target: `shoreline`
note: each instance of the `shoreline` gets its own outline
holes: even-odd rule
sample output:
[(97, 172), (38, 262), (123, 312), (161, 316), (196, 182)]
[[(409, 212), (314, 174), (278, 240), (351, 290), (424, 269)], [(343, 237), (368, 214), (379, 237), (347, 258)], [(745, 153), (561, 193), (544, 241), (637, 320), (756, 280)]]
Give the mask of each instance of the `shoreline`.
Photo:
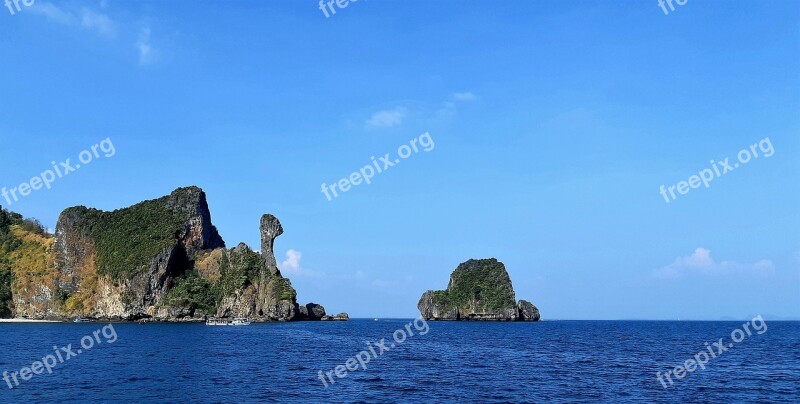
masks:
[(13, 318), (11, 319), (0, 319), (0, 323), (59, 323), (62, 321), (48, 320), (39, 320), (29, 319), (17, 318)]

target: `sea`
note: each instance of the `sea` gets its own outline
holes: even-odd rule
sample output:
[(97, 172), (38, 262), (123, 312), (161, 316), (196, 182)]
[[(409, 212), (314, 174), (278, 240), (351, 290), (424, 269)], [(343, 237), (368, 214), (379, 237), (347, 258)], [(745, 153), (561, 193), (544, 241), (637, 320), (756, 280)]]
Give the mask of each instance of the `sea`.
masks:
[(0, 323), (0, 403), (56, 402), (223, 403), (488, 403), (749, 402), (800, 403), (800, 322), (751, 322), (653, 321), (544, 321), (532, 323), (466, 322), (425, 322), (420, 319), (355, 319), (345, 322), (254, 323), (248, 326), (208, 326), (204, 324), (70, 323)]

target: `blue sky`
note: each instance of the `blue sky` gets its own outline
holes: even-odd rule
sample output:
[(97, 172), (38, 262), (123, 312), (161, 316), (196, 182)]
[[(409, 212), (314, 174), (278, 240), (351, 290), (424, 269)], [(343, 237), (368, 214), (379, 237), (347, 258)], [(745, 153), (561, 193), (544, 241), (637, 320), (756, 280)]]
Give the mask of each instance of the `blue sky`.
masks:
[[(800, 195), (798, 191), (800, 143), (800, 3), (793, 1), (747, 2), (691, 1), (665, 15), (655, 1), (357, 1), (326, 19), (315, 1), (36, 2), (13, 13), (0, 7), (0, 144), (0, 187), (13, 188), (60, 162), (110, 137), (116, 150), (43, 188), (6, 207), (53, 227), (62, 208), (82, 204), (109, 210), (164, 195), (181, 186), (198, 185), (207, 192), (213, 219), (230, 248), (241, 241), (258, 248), (260, 215), (272, 212), (282, 221), (286, 233), (276, 241), (276, 258), (304, 301), (320, 302), (331, 312), (347, 311), (354, 317), (413, 317), (423, 291), (445, 288), (452, 269), (469, 258), (496, 257), (506, 264), (518, 297), (538, 305), (545, 319), (643, 319), (800, 318)], [(328, 202), (320, 184), (331, 184), (425, 133), (429, 133), (436, 148), (416, 154)], [(775, 153), (760, 157), (666, 204), (658, 187), (675, 185), (752, 145), (767, 137)]]

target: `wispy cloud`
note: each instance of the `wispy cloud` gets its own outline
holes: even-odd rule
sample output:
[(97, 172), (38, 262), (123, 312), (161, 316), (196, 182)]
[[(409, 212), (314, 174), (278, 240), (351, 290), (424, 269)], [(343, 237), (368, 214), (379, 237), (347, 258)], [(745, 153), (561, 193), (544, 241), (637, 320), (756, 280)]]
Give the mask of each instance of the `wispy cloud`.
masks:
[(409, 102), (394, 108), (378, 111), (373, 114), (366, 121), (364, 126), (368, 129), (387, 128), (403, 124), (409, 116), (416, 118), (437, 121), (449, 120), (455, 117), (458, 113), (459, 105), (464, 103), (478, 100), (478, 96), (469, 91), (453, 93), (443, 101), (431, 103), (417, 102), (413, 103)]
[(454, 118), (458, 113), (458, 104), (460, 103), (476, 101), (479, 98), (473, 93), (468, 91), (466, 92), (459, 92), (452, 94), (449, 101), (444, 101), (441, 107), (436, 110), (435, 117), (439, 120), (446, 120)]
[(85, 7), (81, 9), (81, 14), (80, 23), (82, 28), (89, 30), (94, 31), (99, 35), (105, 37), (113, 37), (116, 33), (116, 26), (112, 20), (107, 15), (98, 13), (97, 13)]
[(135, 45), (138, 51), (139, 57), (139, 64), (143, 66), (153, 64), (157, 60), (158, 54), (154, 49), (151, 43), (151, 30), (149, 26), (145, 26), (140, 30), (138, 39)]
[(457, 107), (455, 102), (449, 101), (445, 101), (440, 108), (436, 110), (435, 114), (435, 118), (439, 120), (444, 120), (452, 118), (457, 115)]
[(716, 262), (711, 256), (711, 251), (704, 248), (697, 248), (691, 255), (679, 257), (672, 263), (668, 265), (657, 269), (653, 271), (653, 276), (660, 279), (674, 279), (693, 275), (716, 276), (742, 275), (759, 276), (774, 274), (774, 265), (772, 261), (764, 259), (751, 264), (743, 264), (732, 261), (726, 261)]
[(462, 102), (476, 101), (478, 97), (474, 94), (471, 92), (457, 92), (452, 95), (452, 99), (455, 101)]
[(51, 3), (43, 2), (33, 7), (30, 8), (30, 13), (44, 16), (48, 21), (64, 25), (70, 25), (76, 23), (74, 15), (67, 13)]
[(67, 26), (78, 27), (93, 32), (99, 36), (107, 38), (113, 38), (116, 34), (116, 24), (105, 14), (99, 13), (85, 7), (76, 12), (68, 11), (48, 2), (42, 2), (30, 8), (31, 13), (43, 16), (50, 22)]
[(400, 106), (392, 109), (379, 111), (373, 114), (365, 123), (368, 128), (383, 128), (395, 126), (402, 124), (403, 121), (407, 115), (408, 109)]
[(280, 268), (284, 275), (290, 275), (314, 277), (319, 277), (324, 276), (324, 274), (302, 268), (301, 264), (302, 254), (301, 252), (290, 248), (286, 253), (286, 259), (281, 264)]
[[(84, 30), (103, 38), (115, 38), (119, 29), (117, 23), (107, 14), (86, 7), (70, 9), (64, 6), (60, 7), (50, 2), (37, 2), (35, 6), (30, 8), (31, 13), (45, 17), (48, 22)], [(140, 66), (152, 65), (159, 60), (160, 54), (152, 43), (152, 28), (148, 25), (140, 28), (134, 44), (138, 57), (138, 62)], [(100, 9), (105, 10), (110, 6), (104, 1), (100, 3)], [(121, 31), (131, 33), (137, 31), (123, 28)]]

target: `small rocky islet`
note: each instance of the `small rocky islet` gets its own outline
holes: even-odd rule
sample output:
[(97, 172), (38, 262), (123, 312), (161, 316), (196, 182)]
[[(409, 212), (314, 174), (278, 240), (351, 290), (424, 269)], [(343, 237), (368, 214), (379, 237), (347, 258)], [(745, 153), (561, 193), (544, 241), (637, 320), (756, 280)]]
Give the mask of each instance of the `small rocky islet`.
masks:
[(471, 259), (461, 264), (452, 272), (447, 290), (426, 291), (419, 300), (418, 307), (422, 318), (426, 320), (477, 321), (540, 321), (540, 314), (538, 308), (530, 302), (525, 300), (516, 301), (512, 283), (503, 263), (494, 258), (488, 259)]

